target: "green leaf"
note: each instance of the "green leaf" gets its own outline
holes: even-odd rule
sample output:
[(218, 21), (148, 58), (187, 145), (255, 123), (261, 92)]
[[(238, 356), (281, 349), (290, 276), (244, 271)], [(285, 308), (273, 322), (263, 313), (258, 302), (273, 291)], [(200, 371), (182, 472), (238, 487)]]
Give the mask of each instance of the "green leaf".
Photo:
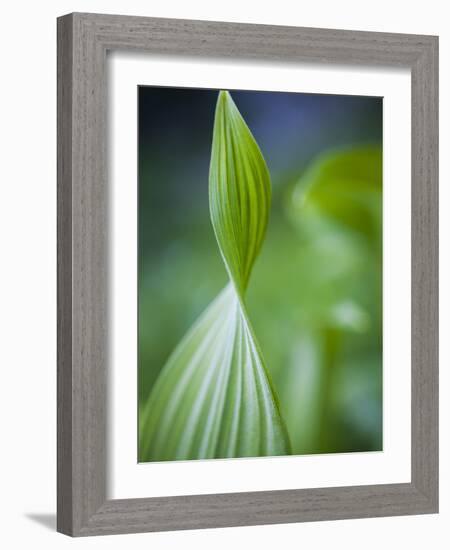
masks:
[(308, 210), (315, 209), (348, 228), (364, 235), (377, 246), (381, 237), (382, 181), (382, 153), (381, 148), (373, 146), (366, 146), (324, 154), (318, 157), (297, 183), (293, 197), (294, 206), (305, 215)]
[(263, 157), (256, 142), (228, 92), (220, 92), (217, 104), (211, 157), (209, 194), (211, 218), (217, 241), (229, 273), (239, 291), (245, 290), (255, 260), (263, 242), (267, 226), (271, 197), (270, 175)]
[(290, 453), (290, 445), (285, 426), (279, 411), (279, 406), (245, 307), (245, 294), (254, 262), (261, 248), (266, 230), (270, 205), (270, 178), (263, 156), (228, 92), (220, 92), (216, 109), (211, 159), (209, 196), (211, 219), (217, 242), (231, 281), (209, 306), (175, 349), (157, 380), (140, 418), (140, 434), (139, 455), (140, 461), (282, 455)]

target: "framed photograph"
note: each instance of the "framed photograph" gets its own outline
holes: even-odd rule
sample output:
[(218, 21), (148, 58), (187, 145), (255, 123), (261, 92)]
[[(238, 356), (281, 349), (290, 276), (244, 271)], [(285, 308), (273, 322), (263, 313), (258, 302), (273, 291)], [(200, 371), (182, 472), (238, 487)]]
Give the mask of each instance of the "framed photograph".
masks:
[(433, 513), (438, 508), (438, 37), (75, 13), (58, 18), (58, 531), (77, 536)]

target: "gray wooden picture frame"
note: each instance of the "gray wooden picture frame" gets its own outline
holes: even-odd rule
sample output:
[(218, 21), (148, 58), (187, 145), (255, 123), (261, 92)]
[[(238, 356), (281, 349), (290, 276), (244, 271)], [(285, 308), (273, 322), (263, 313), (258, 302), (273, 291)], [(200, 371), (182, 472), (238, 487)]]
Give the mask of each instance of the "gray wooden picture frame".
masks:
[[(438, 512), (438, 37), (426, 36), (227, 23), (75, 13), (58, 18), (58, 428), (57, 531), (74, 536), (218, 527), (432, 513)], [(412, 77), (412, 391), (411, 398), (412, 416), (412, 478), (410, 483), (118, 500), (107, 500), (106, 417), (108, 346), (108, 188), (106, 152), (106, 53), (110, 50), (132, 50), (157, 54), (225, 57), (297, 62), (403, 67), (410, 68)]]

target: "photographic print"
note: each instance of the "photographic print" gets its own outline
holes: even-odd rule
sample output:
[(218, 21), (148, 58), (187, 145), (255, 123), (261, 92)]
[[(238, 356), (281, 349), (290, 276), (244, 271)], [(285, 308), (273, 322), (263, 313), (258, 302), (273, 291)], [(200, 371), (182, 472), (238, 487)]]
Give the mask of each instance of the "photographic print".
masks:
[(138, 90), (139, 162), (138, 227), (138, 460), (142, 462), (381, 451), (382, 443), (382, 97), (140, 86)]

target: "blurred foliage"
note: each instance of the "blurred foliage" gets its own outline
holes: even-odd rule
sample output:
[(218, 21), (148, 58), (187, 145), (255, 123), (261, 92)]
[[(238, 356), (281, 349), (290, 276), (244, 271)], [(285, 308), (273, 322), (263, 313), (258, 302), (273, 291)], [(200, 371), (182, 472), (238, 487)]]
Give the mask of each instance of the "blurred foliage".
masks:
[[(332, 149), (318, 147), (306, 167), (290, 165), (277, 173), (274, 182), (270, 218), (263, 250), (255, 265), (248, 291), (248, 309), (280, 402), (281, 412), (289, 431), (293, 454), (381, 450), (382, 443), (382, 169), (380, 140), (372, 140), (373, 146), (354, 144)], [(205, 181), (191, 178), (175, 163), (164, 157), (163, 146), (172, 139), (168, 136), (158, 151), (140, 139), (139, 292), (139, 406), (141, 411), (163, 365), (187, 329), (228, 281), (212, 232), (208, 213), (206, 164)], [(207, 160), (194, 155), (194, 150), (204, 149), (194, 141), (180, 146), (180, 156), (202, 166)], [(192, 195), (183, 188), (192, 183)], [(181, 199), (184, 208), (176, 208)], [(205, 132), (207, 143), (211, 135)]]

